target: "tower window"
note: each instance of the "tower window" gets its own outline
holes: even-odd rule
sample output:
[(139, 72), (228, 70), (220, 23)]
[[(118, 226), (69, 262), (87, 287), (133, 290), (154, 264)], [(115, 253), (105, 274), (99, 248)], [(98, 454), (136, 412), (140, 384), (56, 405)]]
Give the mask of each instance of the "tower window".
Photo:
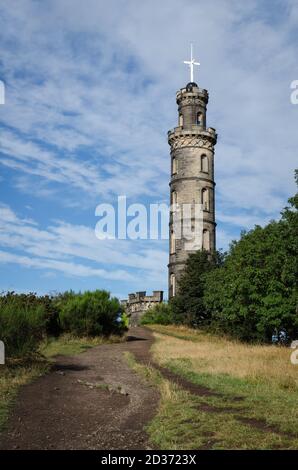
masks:
[(207, 173), (208, 173), (209, 169), (208, 166), (208, 157), (206, 155), (202, 155), (201, 158), (201, 171)]
[(174, 254), (176, 251), (175, 235), (173, 231), (171, 231), (170, 240), (170, 254)]
[(171, 192), (170, 209), (171, 214), (172, 213), (176, 213), (176, 212), (178, 208), (178, 199), (176, 190)]
[(182, 127), (183, 127), (183, 115), (181, 114), (179, 114), (179, 126)]
[(203, 123), (203, 116), (201, 112), (197, 113), (197, 123), (198, 125), (202, 125)]
[(176, 174), (177, 172), (177, 162), (175, 157), (173, 157), (172, 160), (172, 174)]
[(176, 292), (176, 279), (175, 274), (171, 274), (170, 277), (170, 287), (171, 295), (174, 296), (175, 296)]
[(204, 250), (209, 251), (210, 251), (210, 234), (208, 230), (206, 229), (203, 230), (203, 235), (202, 246)]
[(177, 193), (176, 191), (172, 191), (171, 196), (171, 205), (177, 204)]
[(209, 211), (209, 192), (207, 188), (203, 188), (201, 194), (201, 202), (204, 211)]

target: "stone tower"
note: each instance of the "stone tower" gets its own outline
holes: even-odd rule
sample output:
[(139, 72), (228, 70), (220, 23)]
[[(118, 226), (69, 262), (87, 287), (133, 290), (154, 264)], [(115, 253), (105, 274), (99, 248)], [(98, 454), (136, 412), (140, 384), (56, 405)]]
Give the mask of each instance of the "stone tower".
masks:
[[(170, 234), (169, 276), (169, 298), (175, 295), (179, 286), (179, 280), (189, 254), (203, 248), (210, 252), (215, 250), (215, 202), (214, 193), (215, 189), (214, 174), (214, 148), (217, 138), (216, 130), (206, 126), (206, 117), (208, 98), (208, 91), (200, 88), (193, 81), (176, 93), (176, 99), (178, 107), (178, 126), (168, 132), (168, 140), (171, 150), (171, 166), (170, 199), (171, 206), (169, 228)], [(193, 234), (191, 240), (189, 236), (185, 238), (183, 229), (177, 234), (175, 216), (182, 221), (182, 227), (189, 225)]]

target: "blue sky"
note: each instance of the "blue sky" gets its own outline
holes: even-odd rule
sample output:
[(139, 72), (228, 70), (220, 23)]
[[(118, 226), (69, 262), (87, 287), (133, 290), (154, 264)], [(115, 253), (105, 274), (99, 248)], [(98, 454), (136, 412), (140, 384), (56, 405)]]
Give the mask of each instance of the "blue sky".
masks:
[(182, 62), (188, 58), (190, 41), (194, 43), (195, 57), (202, 63), (196, 80), (200, 86), (209, 90), (208, 125), (216, 128), (219, 136), (215, 156), (217, 237), (218, 248), (226, 248), (231, 240), (239, 237), (240, 231), (275, 219), (295, 190), (293, 174), (297, 161), (298, 136), (297, 129), (298, 107), (290, 103), (290, 83), (298, 77), (297, 46), (298, 4), (296, 0), (278, 1), (190, 0), (136, 1), (111, 0), (107, 3), (102, 0), (11, 0), (0, 4), (0, 78), (6, 83), (6, 102), (0, 109), (0, 289), (44, 293), (69, 289), (79, 290), (105, 288), (123, 299), (129, 292), (138, 290), (167, 289), (167, 241), (97, 240), (93, 232), (96, 224), (95, 209), (99, 203), (116, 203), (118, 195), (126, 195), (130, 203), (168, 202), (169, 152), (166, 134), (177, 122), (175, 92), (188, 82), (188, 71)]

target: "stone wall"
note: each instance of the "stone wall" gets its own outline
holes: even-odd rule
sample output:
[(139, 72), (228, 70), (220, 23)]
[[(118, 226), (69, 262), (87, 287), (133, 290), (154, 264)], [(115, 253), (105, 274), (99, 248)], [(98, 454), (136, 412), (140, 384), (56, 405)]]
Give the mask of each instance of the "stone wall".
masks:
[(146, 295), (146, 291), (137, 292), (129, 294), (128, 299), (122, 300), (121, 303), (125, 308), (126, 313), (129, 315), (130, 321), (130, 326), (135, 326), (139, 323), (140, 319), (149, 308), (159, 303), (163, 303), (163, 291), (153, 291), (153, 295)]

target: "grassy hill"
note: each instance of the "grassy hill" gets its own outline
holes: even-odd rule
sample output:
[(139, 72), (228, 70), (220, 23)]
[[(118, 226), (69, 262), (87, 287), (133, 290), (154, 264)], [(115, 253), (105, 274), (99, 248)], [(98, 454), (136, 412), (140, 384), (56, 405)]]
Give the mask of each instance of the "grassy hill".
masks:
[[(183, 327), (167, 326), (151, 326), (156, 338), (152, 351), (154, 361), (151, 368), (134, 363), (135, 368), (160, 387), (161, 399), (158, 413), (147, 429), (153, 443), (159, 448), (168, 449), (298, 449), (298, 366), (292, 365), (290, 361), (291, 349), (272, 346), (250, 345)], [(171, 370), (172, 376), (168, 375), (164, 370)], [(171, 380), (179, 376), (182, 381)]]

